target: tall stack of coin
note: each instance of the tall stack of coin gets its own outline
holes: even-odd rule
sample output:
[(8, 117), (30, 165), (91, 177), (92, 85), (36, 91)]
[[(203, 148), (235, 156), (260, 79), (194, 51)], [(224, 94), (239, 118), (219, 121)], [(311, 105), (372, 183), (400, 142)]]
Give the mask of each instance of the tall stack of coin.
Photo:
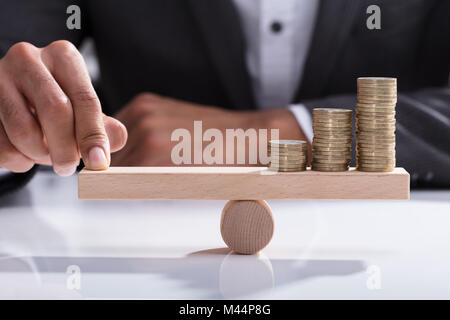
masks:
[(271, 158), (270, 168), (271, 170), (287, 172), (292, 171), (302, 171), (306, 170), (307, 162), (307, 158), (308, 150), (306, 141), (298, 140), (272, 140), (269, 142), (269, 146), (268, 150)]
[(312, 170), (321, 171), (347, 171), (352, 157), (351, 151), (352, 143), (352, 110), (346, 109), (317, 108), (313, 110), (313, 129), (314, 135), (312, 147), (313, 154), (312, 165)]
[(395, 153), (395, 128), (396, 124), (395, 115), (395, 110), (397, 99), (397, 83), (396, 78), (369, 78), (357, 78), (358, 92), (358, 96), (356, 110), (356, 157), (357, 169), (361, 171), (380, 172), (388, 172), (393, 170), (396, 164)]

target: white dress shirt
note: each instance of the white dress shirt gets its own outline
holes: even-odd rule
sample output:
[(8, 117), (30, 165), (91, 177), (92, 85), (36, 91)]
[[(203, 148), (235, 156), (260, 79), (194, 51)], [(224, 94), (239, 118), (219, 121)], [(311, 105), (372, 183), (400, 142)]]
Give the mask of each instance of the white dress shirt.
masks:
[(312, 124), (311, 115), (303, 105), (290, 105), (300, 84), (307, 55), (313, 31), (317, 12), (320, 0), (233, 0), (239, 14), (247, 46), (246, 59), (247, 66), (251, 79), (255, 98), (259, 108), (280, 108), (289, 107), (299, 123), (308, 140), (312, 141)]

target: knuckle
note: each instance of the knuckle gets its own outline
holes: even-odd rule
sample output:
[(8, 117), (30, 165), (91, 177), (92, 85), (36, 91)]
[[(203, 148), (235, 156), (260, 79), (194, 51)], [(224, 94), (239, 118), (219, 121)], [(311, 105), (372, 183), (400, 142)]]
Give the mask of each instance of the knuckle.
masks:
[(18, 109), (14, 107), (11, 103), (11, 102), (7, 97), (6, 95), (2, 95), (0, 98), (0, 105), (3, 121), (8, 124), (9, 123), (14, 122), (21, 118), (19, 114), (19, 113)]
[(51, 43), (45, 48), (49, 50), (53, 51), (59, 54), (68, 55), (77, 55), (80, 53), (79, 52), (75, 45), (73, 44), (69, 41), (65, 40), (59, 40)]
[(167, 143), (157, 135), (153, 134), (151, 135), (149, 135), (145, 140), (144, 147), (145, 145), (146, 150), (162, 150), (166, 148), (167, 148)]
[(79, 90), (78, 90), (73, 93), (73, 97), (75, 101), (86, 104), (87, 103), (97, 103), (99, 102), (97, 94), (92, 90), (89, 88), (83, 88)]
[(64, 155), (63, 156), (59, 155), (61, 156), (56, 156), (53, 161), (52, 160), (54, 166), (56, 166), (66, 168), (70, 167), (77, 166), (79, 162), (79, 159), (74, 156), (75, 157), (68, 157)]
[(161, 136), (160, 132), (153, 128), (149, 127), (143, 132), (142, 137), (143, 144), (145, 149), (150, 150), (154, 150), (158, 149), (159, 150), (163, 149), (167, 147), (167, 141), (163, 141), (165, 140), (161, 138)]
[(142, 92), (142, 93), (137, 94), (133, 100), (133, 101), (137, 103), (146, 101), (150, 99), (151, 99), (151, 94), (146, 92)]
[(144, 118), (143, 116), (137, 124), (137, 129), (139, 133), (146, 136), (152, 134), (154, 126), (153, 119), (151, 116), (145, 116)]
[(144, 143), (144, 148), (148, 149), (149, 150), (153, 149), (157, 143), (155, 136), (151, 131), (148, 131), (146, 135), (145, 134)]
[(71, 113), (71, 106), (70, 102), (67, 98), (63, 97), (52, 97), (54, 98), (49, 98), (47, 102), (46, 103), (46, 112), (49, 118), (53, 120), (57, 120)]
[(11, 129), (9, 133), (8, 134), (11, 141), (18, 142), (24, 142), (30, 139), (30, 138), (33, 133), (33, 128), (32, 124), (28, 121), (21, 121), (20, 123), (18, 122), (14, 125), (15, 124), (11, 125)]
[(99, 129), (95, 129), (97, 130), (93, 130), (86, 134), (81, 137), (80, 141), (80, 145), (82, 146), (86, 146), (94, 144), (99, 145), (103, 145), (108, 143), (109, 142), (106, 134), (103, 130)]
[(132, 103), (136, 108), (142, 108), (147, 109), (155, 105), (155, 103), (161, 99), (158, 95), (152, 93), (144, 92), (140, 93), (133, 98)]
[(14, 172), (25, 172), (29, 170), (34, 166), (34, 162), (26, 158), (19, 153), (15, 148), (10, 145), (1, 146), (2, 151), (0, 154), (0, 167), (3, 167)]
[(0, 165), (5, 165), (12, 162), (16, 159), (18, 155), (17, 152), (11, 145), (7, 144), (8, 145), (3, 145), (1, 146), (0, 161)]
[(25, 42), (20, 42), (15, 44), (9, 49), (7, 53), (7, 57), (10, 57), (15, 59), (24, 60), (29, 60), (30, 58), (34, 58), (38, 49), (36, 47), (29, 43)]

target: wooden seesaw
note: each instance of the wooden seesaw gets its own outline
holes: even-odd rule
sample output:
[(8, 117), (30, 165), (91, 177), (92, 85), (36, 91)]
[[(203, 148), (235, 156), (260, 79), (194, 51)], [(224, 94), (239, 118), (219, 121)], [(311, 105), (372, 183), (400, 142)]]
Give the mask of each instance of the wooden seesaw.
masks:
[(274, 221), (271, 210), (264, 200), (409, 200), (410, 177), (407, 171), (402, 168), (397, 168), (391, 172), (363, 172), (352, 169), (346, 172), (321, 172), (317, 171), (281, 172), (272, 171), (265, 167), (112, 167), (104, 171), (91, 171), (84, 169), (79, 173), (79, 199), (88, 200), (173, 200), (180, 199), (203, 200), (230, 200), (223, 209), (221, 219), (221, 232), (223, 240), (236, 253), (255, 254), (269, 244), (274, 232)]

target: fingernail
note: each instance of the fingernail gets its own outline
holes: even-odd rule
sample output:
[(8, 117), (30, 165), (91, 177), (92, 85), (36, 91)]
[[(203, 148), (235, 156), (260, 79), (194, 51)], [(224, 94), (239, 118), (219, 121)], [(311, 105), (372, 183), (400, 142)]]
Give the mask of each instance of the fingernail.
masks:
[(108, 166), (107, 159), (105, 154), (102, 148), (98, 147), (94, 147), (89, 151), (88, 156), (88, 161), (87, 165), (88, 169), (97, 170), (106, 169)]
[(70, 176), (74, 174), (76, 170), (76, 166), (71, 166), (67, 167), (64, 168), (62, 167), (55, 168), (55, 171), (58, 175), (63, 176)]

